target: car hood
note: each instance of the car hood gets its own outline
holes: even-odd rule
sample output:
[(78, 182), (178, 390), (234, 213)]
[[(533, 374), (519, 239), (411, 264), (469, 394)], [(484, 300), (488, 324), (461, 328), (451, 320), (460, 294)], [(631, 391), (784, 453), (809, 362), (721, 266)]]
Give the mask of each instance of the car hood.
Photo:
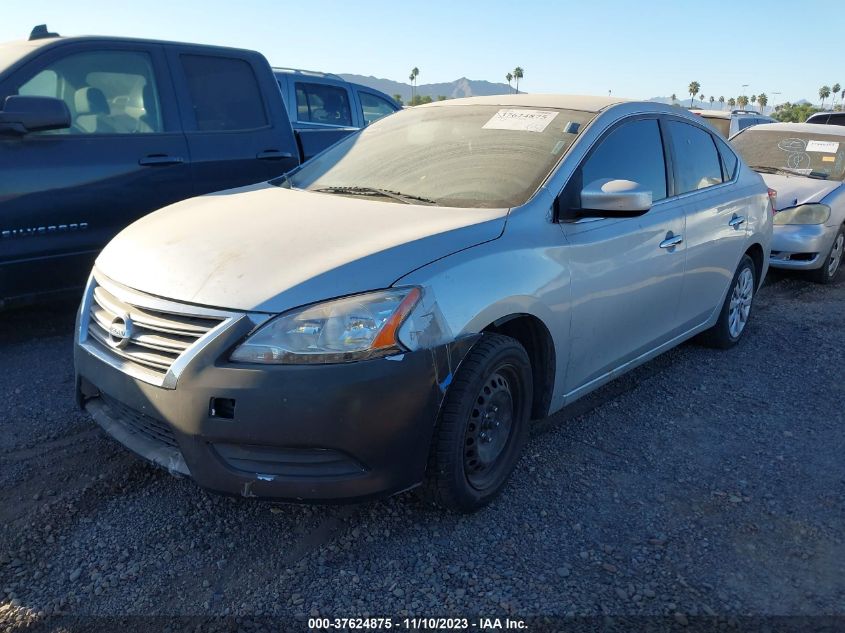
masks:
[(776, 208), (783, 209), (802, 204), (818, 202), (835, 189), (843, 184), (839, 181), (832, 181), (810, 178), (798, 175), (766, 174), (761, 174), (767, 186), (777, 191)]
[(143, 217), (116, 236), (101, 253), (96, 262), (97, 270), (118, 283), (146, 293), (183, 302), (244, 311), (277, 312), (329, 298), (389, 287), (400, 277), (439, 258), (501, 236), (508, 209), (468, 209), (405, 204), (286, 189), (263, 183), (186, 200)]

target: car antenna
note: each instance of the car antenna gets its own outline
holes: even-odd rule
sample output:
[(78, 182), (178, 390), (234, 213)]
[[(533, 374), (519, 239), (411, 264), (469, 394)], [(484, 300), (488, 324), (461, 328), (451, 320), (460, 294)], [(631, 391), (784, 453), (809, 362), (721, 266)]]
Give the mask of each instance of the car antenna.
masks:
[(30, 41), (34, 40), (50, 38), (59, 37), (59, 34), (54, 32), (49, 32), (46, 24), (42, 24), (34, 27), (31, 32), (29, 38)]

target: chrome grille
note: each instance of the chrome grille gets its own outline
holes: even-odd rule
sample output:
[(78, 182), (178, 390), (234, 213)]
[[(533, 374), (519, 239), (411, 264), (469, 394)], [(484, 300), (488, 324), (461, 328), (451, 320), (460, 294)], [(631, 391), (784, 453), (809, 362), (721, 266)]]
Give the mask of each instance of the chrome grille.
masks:
[[(88, 328), (89, 341), (94, 340), (109, 355), (129, 363), (141, 366), (145, 371), (154, 373), (163, 378), (174, 362), (200, 338), (224, 321), (224, 317), (191, 315), (189, 306), (184, 306), (186, 313), (177, 313), (138, 305), (130, 299), (122, 299), (95, 282), (90, 297)], [(114, 331), (122, 333), (115, 337)], [(126, 325), (124, 330), (120, 324)]]

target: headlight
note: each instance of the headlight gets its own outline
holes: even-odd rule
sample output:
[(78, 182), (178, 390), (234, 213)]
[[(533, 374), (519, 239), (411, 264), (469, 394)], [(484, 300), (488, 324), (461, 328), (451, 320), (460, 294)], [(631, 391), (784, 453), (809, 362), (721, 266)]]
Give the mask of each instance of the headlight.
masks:
[(806, 204), (778, 211), (774, 216), (773, 221), (775, 225), (798, 225), (821, 224), (825, 223), (830, 217), (830, 207), (823, 204)]
[(271, 364), (317, 364), (340, 363), (388, 355), (400, 349), (396, 336), (397, 330), (419, 300), (422, 292), (417, 288), (405, 288), (368, 293), (329, 301), (293, 310), (276, 317), (253, 333), (232, 352), (230, 360), (236, 362)]

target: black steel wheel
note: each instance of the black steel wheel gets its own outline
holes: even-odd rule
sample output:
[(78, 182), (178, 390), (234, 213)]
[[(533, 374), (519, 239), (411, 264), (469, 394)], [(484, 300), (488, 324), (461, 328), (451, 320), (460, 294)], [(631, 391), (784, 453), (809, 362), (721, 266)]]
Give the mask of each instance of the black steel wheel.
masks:
[(527, 435), (531, 407), (532, 379), (530, 362), (524, 348), (515, 339), (497, 334), (483, 335), (464, 359), (446, 396), (432, 446), (426, 485), (430, 497), (441, 506), (460, 512), (471, 512), (488, 503), (500, 492), (518, 461)]

